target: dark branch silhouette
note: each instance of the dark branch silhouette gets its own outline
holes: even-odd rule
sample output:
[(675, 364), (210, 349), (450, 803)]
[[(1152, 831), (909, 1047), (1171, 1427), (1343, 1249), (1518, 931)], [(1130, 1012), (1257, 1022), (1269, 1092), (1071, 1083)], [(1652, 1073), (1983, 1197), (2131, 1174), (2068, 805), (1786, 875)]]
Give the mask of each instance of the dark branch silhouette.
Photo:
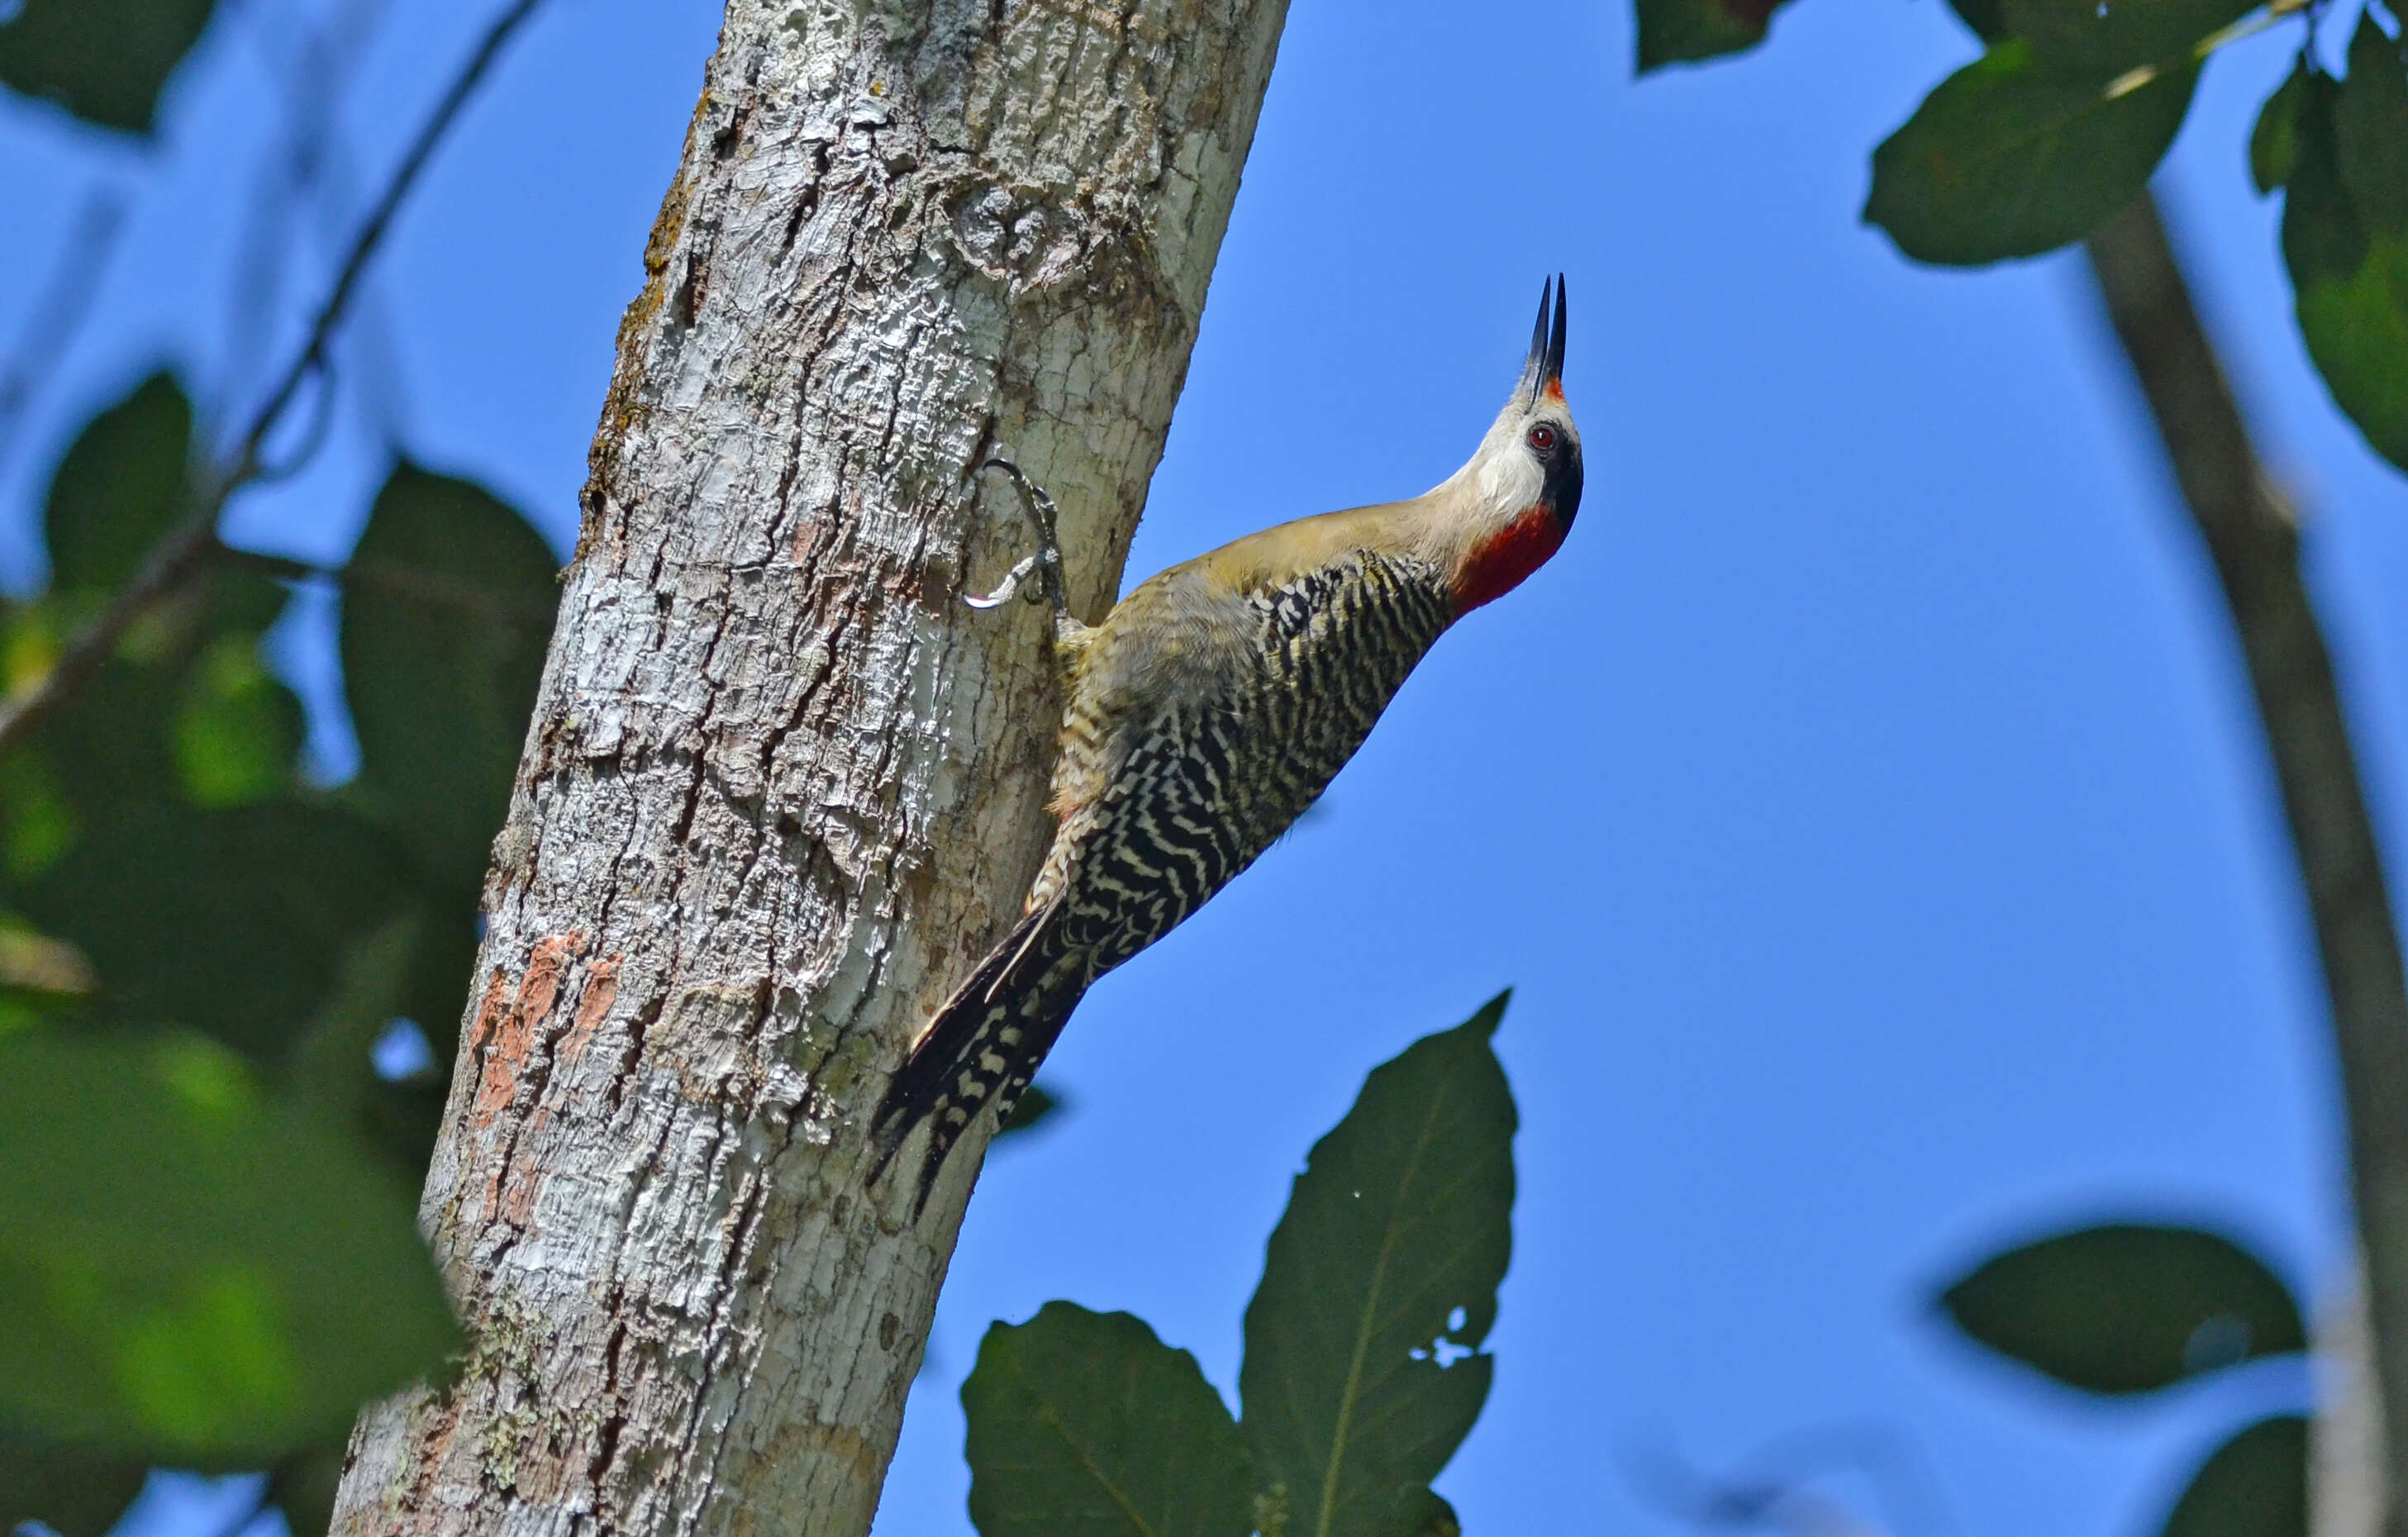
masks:
[[(390, 225), (435, 150), (503, 50), (543, 0), (513, 0), (493, 22), (422, 128), (355, 237), (327, 297), (318, 309), (305, 341), (222, 462), (204, 472), (185, 517), (155, 546), (133, 581), (64, 646), (56, 663), (38, 683), (0, 708), (0, 756), (14, 748), (52, 707), (100, 669), (130, 625), (206, 570), (225, 550), (216, 535), (220, 515), (232, 496), (270, 471), (265, 459), (267, 441), (306, 382), (327, 369), (331, 341)], [(306, 460), (306, 453), (290, 457), (273, 472), (288, 475)]]

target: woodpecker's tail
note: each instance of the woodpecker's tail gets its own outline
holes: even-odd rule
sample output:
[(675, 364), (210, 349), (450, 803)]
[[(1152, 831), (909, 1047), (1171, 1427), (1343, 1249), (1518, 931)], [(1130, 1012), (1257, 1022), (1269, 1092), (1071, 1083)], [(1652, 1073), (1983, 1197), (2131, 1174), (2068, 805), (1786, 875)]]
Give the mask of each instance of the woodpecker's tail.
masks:
[(924, 1205), (950, 1150), (978, 1113), (993, 1099), (1006, 1116), (1028, 1085), (1092, 979), (1086, 958), (1063, 942), (1057, 905), (1025, 916), (941, 1006), (892, 1081), (871, 1124), (876, 1160), (869, 1178), (877, 1179), (921, 1122), (931, 1125), (931, 1138), (919, 1176), (915, 1214)]

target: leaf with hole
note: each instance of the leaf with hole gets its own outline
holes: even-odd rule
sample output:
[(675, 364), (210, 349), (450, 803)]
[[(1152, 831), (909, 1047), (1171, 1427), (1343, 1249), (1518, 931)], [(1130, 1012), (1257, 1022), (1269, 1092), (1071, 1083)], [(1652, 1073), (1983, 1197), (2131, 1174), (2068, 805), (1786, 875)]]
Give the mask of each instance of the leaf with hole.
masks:
[(189, 1033), (89, 1039), (36, 1028), (0, 1041), (0, 1314), (9, 1318), (9, 1349), (0, 1353), (0, 1433), (190, 1468), (253, 1468), (340, 1437), (362, 1404), (435, 1369), (458, 1340), (434, 1266), (415, 1233), (410, 1188), (371, 1164), (349, 1140), (265, 1095), (237, 1057)]
[(1637, 73), (1642, 76), (1671, 64), (1700, 61), (1753, 48), (1766, 37), (1772, 13), (1786, 0), (1635, 0), (1637, 33)]
[(1054, 1300), (1025, 1325), (992, 1325), (961, 1395), (967, 1417), (971, 1517), (982, 1537), (1245, 1537), (1252, 1530), (1254, 1483), (1238, 1427), (1189, 1353), (1164, 1345), (1145, 1323), (1125, 1313), (1101, 1314)]
[(1409, 1537), (1430, 1521), (1429, 1487), (1470, 1429), (1488, 1394), (1493, 1359), (1480, 1349), (1496, 1317), (1496, 1293), (1510, 1262), (1515, 1107), (1491, 1041), (1507, 1000), (1501, 994), (1461, 1027), (1424, 1038), (1370, 1074), (1350, 1113), (1314, 1146), (1269, 1243), (1264, 1276), (1247, 1311), (1240, 1386), (1244, 1429), (1260, 1478), (1284, 1500), (1292, 1531), (1328, 1537)]
[(2136, 198), (2182, 124), (2198, 75), (2195, 69), (2176, 70), (2111, 99), (2099, 82), (2044, 71), (2028, 42), (2017, 37), (1998, 45), (1935, 88), (1909, 121), (1875, 150), (1864, 221), (1884, 229), (1909, 258), (1936, 265), (1974, 266), (2039, 254), (2085, 237)]
[(394, 830), (432, 885), (472, 894), (480, 886), (505, 813), (535, 697), (558, 594), (553, 554), (523, 516), (479, 486), (402, 463), (380, 490), (345, 575), (340, 642), (346, 691), (362, 752), (356, 795)]
[(2145, 1393), (2242, 1360), (2301, 1351), (2307, 1343), (2299, 1307), (2288, 1288), (2264, 1263), (2227, 1237), (2193, 1228), (2115, 1222), (2057, 1234), (1994, 1256), (1943, 1291), (1938, 1301), (1951, 1320), (1973, 1341), (2070, 1386), (2101, 1394)]
[(2308, 1537), (2309, 1433), (2305, 1418), (2286, 1415), (2264, 1419), (2234, 1435), (2209, 1457), (2186, 1488), (2162, 1529), (2162, 1537)]

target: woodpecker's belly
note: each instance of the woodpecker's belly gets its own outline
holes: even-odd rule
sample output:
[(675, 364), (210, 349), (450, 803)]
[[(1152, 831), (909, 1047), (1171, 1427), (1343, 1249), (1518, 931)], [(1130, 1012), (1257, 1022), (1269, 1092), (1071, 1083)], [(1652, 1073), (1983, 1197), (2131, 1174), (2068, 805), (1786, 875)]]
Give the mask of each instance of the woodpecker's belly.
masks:
[(1106, 783), (1075, 851), (1065, 903), (1066, 939), (1091, 957), (1091, 978), (1122, 963), (1184, 919), (1284, 833), (1358, 749), (1392, 697), (1453, 617), (1453, 599), (1442, 573), (1425, 562), (1366, 553), (1308, 574), (1283, 587), (1248, 598), (1254, 642), (1238, 657), (1239, 673), (1211, 698), (1173, 702), (1125, 717), (1131, 739), (1120, 769)]

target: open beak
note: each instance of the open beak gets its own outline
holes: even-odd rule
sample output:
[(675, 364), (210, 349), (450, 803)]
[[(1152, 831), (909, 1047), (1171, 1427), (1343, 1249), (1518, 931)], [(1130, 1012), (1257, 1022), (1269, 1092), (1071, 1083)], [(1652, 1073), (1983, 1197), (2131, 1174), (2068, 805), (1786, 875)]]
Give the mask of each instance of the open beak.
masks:
[(1542, 391), (1559, 395), (1566, 346), (1567, 310), (1563, 276), (1559, 274), (1542, 285), (1542, 294), (1521, 383), (1529, 400), (1534, 404)]

